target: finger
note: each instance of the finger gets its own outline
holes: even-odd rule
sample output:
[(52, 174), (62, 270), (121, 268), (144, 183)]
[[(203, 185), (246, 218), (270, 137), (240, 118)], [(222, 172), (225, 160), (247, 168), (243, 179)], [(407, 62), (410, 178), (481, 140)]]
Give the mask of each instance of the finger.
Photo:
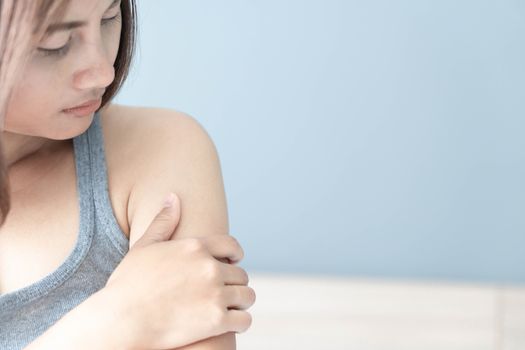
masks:
[(225, 286), (224, 291), (225, 299), (228, 309), (246, 310), (254, 304), (256, 300), (256, 296), (255, 291), (251, 288), (247, 286)]
[(134, 243), (132, 249), (153, 244), (159, 242), (169, 240), (180, 220), (180, 201), (178, 197), (174, 192), (171, 197), (173, 200), (171, 207), (163, 207), (157, 214), (148, 228), (139, 240)]
[(244, 252), (242, 248), (238, 242), (235, 238), (229, 235), (225, 234), (221, 234), (217, 235), (212, 235), (208, 236), (200, 237), (201, 239), (212, 256), (219, 260), (226, 258), (233, 262), (238, 262), (242, 260), (244, 256)]
[(232, 265), (225, 263), (219, 263), (222, 272), (222, 276), (224, 276), (224, 285), (247, 285), (249, 281), (249, 277), (246, 271), (240, 267)]
[(252, 318), (251, 314), (246, 311), (236, 310), (228, 310), (228, 311), (225, 317), (226, 321), (226, 326), (228, 330), (233, 332), (242, 333), (246, 332), (250, 327), (252, 323)]

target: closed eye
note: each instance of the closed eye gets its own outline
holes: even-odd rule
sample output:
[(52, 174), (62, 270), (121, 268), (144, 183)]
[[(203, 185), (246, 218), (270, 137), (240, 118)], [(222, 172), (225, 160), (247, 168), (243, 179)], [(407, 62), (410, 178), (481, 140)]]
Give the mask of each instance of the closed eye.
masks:
[[(71, 39), (71, 35), (67, 42), (64, 46), (57, 48), (50, 49), (46, 48), (38, 48), (38, 51), (42, 53), (43, 56), (54, 56), (58, 57), (65, 56), (69, 50), (70, 46)], [(121, 12), (119, 11), (115, 16), (108, 18), (102, 19), (101, 21), (101, 25), (104, 26), (111, 24), (112, 22), (116, 22), (117, 19), (119, 19)]]

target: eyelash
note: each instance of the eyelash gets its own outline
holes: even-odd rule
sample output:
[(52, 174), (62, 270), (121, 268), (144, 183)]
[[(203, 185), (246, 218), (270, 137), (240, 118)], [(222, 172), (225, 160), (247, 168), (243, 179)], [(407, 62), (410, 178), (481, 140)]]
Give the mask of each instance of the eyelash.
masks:
[[(48, 49), (38, 48), (38, 52), (39, 50), (45, 57), (50, 56), (61, 57), (66, 55), (69, 50), (70, 46), (71, 37), (70, 37), (67, 43), (63, 47), (55, 49)], [(113, 17), (105, 19), (102, 19), (101, 23), (103, 27), (104, 26), (107, 25), (116, 20), (120, 15), (120, 13), (119, 13)]]

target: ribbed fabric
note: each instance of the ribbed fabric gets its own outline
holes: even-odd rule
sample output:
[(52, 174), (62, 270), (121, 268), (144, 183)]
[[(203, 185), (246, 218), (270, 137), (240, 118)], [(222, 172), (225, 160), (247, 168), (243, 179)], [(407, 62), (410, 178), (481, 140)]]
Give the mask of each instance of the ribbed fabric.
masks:
[(0, 296), (0, 350), (22, 349), (44, 332), (69, 311), (104, 286), (107, 280), (129, 249), (129, 242), (117, 223), (109, 197), (106, 164), (100, 115), (96, 112), (93, 122), (87, 131), (73, 139), (77, 180), (77, 191), (79, 195), (80, 223), (76, 244), (66, 260), (54, 271), (42, 279), (26, 287)]

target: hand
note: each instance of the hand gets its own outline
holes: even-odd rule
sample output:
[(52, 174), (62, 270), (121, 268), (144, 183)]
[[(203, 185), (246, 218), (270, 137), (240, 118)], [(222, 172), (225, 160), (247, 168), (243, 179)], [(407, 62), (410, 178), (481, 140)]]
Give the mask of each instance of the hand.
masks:
[(180, 202), (176, 195), (172, 207), (163, 208), (155, 218), (144, 235), (136, 242), (111, 275), (104, 288), (106, 293), (111, 293), (114, 301), (115, 312), (120, 313), (130, 333), (122, 336), (129, 337), (131, 348), (145, 349), (149, 348), (162, 349), (181, 347), (197, 341), (229, 332), (244, 332), (250, 327), (252, 319), (250, 314), (245, 310), (255, 303), (255, 292), (247, 285), (249, 281), (246, 271), (237, 266), (219, 261), (231, 261), (237, 264), (243, 257), (243, 249), (231, 235), (218, 235), (170, 240), (180, 218)]

